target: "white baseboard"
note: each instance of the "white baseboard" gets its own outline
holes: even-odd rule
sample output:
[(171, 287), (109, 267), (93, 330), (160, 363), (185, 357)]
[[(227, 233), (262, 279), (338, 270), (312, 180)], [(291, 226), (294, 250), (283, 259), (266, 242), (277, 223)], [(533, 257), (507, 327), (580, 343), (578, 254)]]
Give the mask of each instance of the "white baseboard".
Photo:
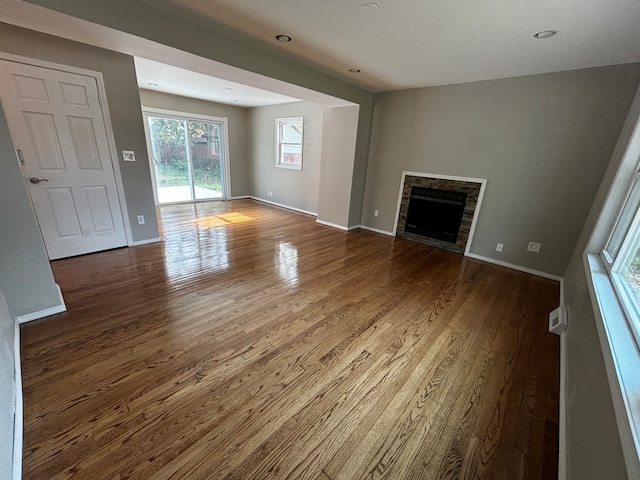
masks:
[(48, 316), (52, 315), (66, 311), (66, 305), (59, 305), (54, 307), (53, 307), (34, 312), (27, 314), (19, 316), (16, 318), (20, 324), (26, 323), (35, 320)]
[(58, 292), (60, 304), (56, 306), (45, 309), (27, 314), (16, 317), (16, 320), (21, 324), (48, 316), (63, 312), (67, 310), (60, 288), (58, 284), (56, 285)]
[(22, 460), (23, 438), (23, 401), (21, 371), (20, 350), (20, 333), (19, 324), (16, 320), (15, 324), (14, 345), (15, 390), (14, 428), (13, 437), (13, 457), (12, 480), (20, 480), (22, 477)]
[(244, 195), (240, 196), (236, 196), (230, 197), (230, 200), (250, 199), (253, 198), (248, 195)]
[(266, 203), (271, 205), (305, 214), (312, 216), (317, 216), (317, 213), (313, 212), (282, 204), (268, 200), (258, 197), (250, 196), (241, 198), (249, 198), (261, 202)]
[(350, 231), (349, 227), (344, 226), (328, 222), (322, 220), (316, 219), (316, 223), (345, 231)]
[[(565, 480), (568, 478), (567, 465), (567, 379), (567, 335), (564, 333), (560, 335), (560, 377), (559, 400), (559, 434), (558, 457), (558, 480)], [(565, 282), (563, 277), (560, 282), (560, 296), (559, 303), (561, 307), (565, 306)]]
[(560, 336), (560, 378), (559, 401), (559, 437), (558, 460), (558, 480), (567, 480), (567, 457), (566, 448), (567, 444), (566, 440), (567, 424), (567, 389), (566, 387), (567, 337), (565, 333)]
[[(564, 288), (563, 277), (532, 269), (505, 262), (488, 257), (486, 257), (472, 253), (468, 253), (466, 256), (508, 268), (546, 278), (560, 282), (560, 304), (564, 305)], [(359, 228), (381, 234), (391, 236), (395, 236), (392, 231), (387, 231), (363, 225), (359, 225)]]
[(364, 230), (370, 231), (381, 234), (389, 236), (395, 236), (392, 231), (388, 231), (367, 226), (363, 225), (359, 225), (359, 229), (360, 228)]
[(157, 243), (162, 241), (162, 237), (155, 237), (157, 238), (148, 239), (137, 241), (132, 242), (129, 246), (139, 246), (148, 244)]
[(486, 257), (472, 253), (469, 253), (467, 256), (490, 263), (498, 265), (519, 271), (531, 274), (560, 282), (562, 279), (562, 277), (548, 273), (528, 268), (505, 262), (488, 257)]

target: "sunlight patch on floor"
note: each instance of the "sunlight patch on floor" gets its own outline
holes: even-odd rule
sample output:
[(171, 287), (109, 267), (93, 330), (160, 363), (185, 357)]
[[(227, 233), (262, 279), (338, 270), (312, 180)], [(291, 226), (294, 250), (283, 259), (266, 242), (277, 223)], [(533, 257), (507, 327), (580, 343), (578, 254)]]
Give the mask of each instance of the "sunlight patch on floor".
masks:
[(250, 221), (254, 221), (254, 218), (235, 212), (230, 212), (217, 215), (213, 215), (199, 218), (192, 220), (197, 224), (203, 227), (208, 228), (227, 225), (229, 224), (242, 223)]

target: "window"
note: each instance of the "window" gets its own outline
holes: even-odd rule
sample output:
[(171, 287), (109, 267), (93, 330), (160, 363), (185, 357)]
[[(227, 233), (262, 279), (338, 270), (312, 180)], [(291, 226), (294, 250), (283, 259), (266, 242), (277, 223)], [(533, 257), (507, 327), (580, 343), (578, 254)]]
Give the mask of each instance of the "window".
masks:
[(640, 172), (636, 172), (631, 180), (627, 195), (610, 235), (601, 254), (602, 261), (610, 276), (620, 302), (624, 310), (637, 344), (640, 346), (640, 196)]
[[(640, 97), (636, 98), (628, 117), (611, 160), (620, 162), (583, 257), (587, 277), (588, 287), (607, 374), (622, 449), (629, 478), (640, 478), (640, 355), (640, 114)], [(583, 319), (578, 317), (573, 320), (579, 325)]]
[(300, 170), (302, 169), (303, 146), (303, 117), (290, 117), (288, 118), (280, 118), (276, 119), (276, 167), (286, 168)]

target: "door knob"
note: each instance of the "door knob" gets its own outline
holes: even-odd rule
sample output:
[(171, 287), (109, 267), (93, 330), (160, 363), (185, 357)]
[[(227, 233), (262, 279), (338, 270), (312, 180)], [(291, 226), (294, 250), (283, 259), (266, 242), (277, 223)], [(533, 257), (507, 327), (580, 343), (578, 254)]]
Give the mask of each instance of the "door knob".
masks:
[(29, 177), (29, 181), (34, 184), (37, 184), (41, 182), (45, 182), (49, 180), (47, 179), (40, 179), (35, 177), (31, 177), (30, 179)]

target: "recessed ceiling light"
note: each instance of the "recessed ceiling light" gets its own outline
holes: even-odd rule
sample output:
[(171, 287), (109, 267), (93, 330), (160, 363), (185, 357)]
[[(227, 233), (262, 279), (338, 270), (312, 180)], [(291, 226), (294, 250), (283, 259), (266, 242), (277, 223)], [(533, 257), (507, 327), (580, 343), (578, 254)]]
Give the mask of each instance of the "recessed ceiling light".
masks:
[(555, 30), (545, 30), (547, 31), (542, 31), (537, 33), (533, 35), (534, 38), (539, 39), (545, 39), (550, 38), (557, 35), (559, 32)]
[(361, 13), (372, 13), (378, 10), (379, 6), (378, 4), (372, 2), (363, 4), (358, 8)]
[(157, 83), (151, 82), (147, 82), (148, 87), (149, 86), (156, 87), (159, 85)]
[(231, 91), (234, 90), (230, 87), (225, 87), (225, 90)]
[(293, 39), (290, 36), (282, 34), (274, 36), (276, 39), (281, 42), (289, 42)]
[(360, 73), (361, 71), (360, 69), (356, 68), (352, 68), (348, 70), (349, 72), (354, 73)]

